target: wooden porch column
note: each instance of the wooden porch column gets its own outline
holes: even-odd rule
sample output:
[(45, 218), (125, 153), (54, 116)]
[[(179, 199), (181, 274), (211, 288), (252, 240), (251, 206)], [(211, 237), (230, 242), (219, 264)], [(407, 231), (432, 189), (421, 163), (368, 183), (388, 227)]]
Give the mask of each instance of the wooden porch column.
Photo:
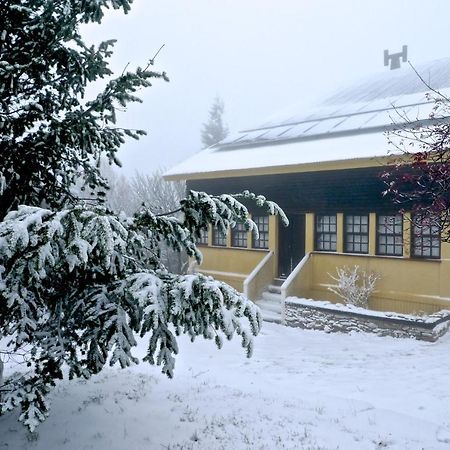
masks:
[(410, 212), (406, 212), (403, 216), (403, 257), (408, 258), (411, 256), (411, 231), (412, 225), (411, 218), (411, 214)]
[(305, 253), (308, 253), (314, 251), (314, 213), (306, 213), (305, 216)]
[(336, 250), (339, 254), (344, 252), (344, 214), (342, 213), (337, 213), (336, 218)]
[(272, 268), (274, 277), (278, 276), (278, 262), (279, 252), (278, 248), (279, 234), (279, 227), (281, 226), (279, 216), (269, 215), (269, 238), (268, 247), (269, 251), (274, 251), (274, 256), (272, 259), (273, 263)]
[(376, 238), (377, 226), (376, 213), (370, 213), (369, 216), (369, 244), (368, 251), (369, 255), (375, 255), (376, 253)]

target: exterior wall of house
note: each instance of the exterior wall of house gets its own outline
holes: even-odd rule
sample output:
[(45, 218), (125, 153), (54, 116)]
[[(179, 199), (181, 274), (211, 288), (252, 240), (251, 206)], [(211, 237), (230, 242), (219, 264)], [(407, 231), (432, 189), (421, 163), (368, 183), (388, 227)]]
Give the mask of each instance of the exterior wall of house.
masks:
[[(305, 217), (305, 236), (293, 236), (293, 239), (305, 238), (305, 251), (311, 253), (309, 259), (293, 281), (289, 291), (289, 295), (335, 302), (343, 301), (328, 289), (334, 282), (330, 276), (336, 274), (336, 268), (345, 266), (352, 267), (356, 265), (367, 272), (374, 272), (380, 276), (376, 291), (368, 303), (371, 309), (404, 313), (430, 313), (450, 308), (450, 243), (442, 243), (440, 259), (419, 259), (410, 257), (410, 215), (405, 213), (403, 225), (404, 233), (404, 253), (402, 257), (380, 256), (376, 255), (376, 213), (369, 213), (369, 253), (360, 255), (343, 253), (343, 214), (338, 213), (337, 240), (337, 252), (314, 252), (314, 213), (307, 213)], [(240, 291), (244, 292), (244, 281), (248, 276), (270, 251), (275, 252), (271, 262), (273, 279), (277, 275), (277, 248), (279, 223), (277, 217), (269, 217), (269, 248), (265, 250), (253, 249), (251, 232), (247, 236), (247, 248), (231, 247), (230, 232), (227, 236), (227, 247), (212, 246), (212, 236), (209, 232), (209, 246), (200, 246), (204, 260), (199, 270), (229, 284)]]
[[(226, 193), (242, 192), (248, 190), (265, 197), (279, 204), (287, 214), (306, 213), (349, 212), (390, 211), (394, 212), (396, 208), (390, 199), (382, 195), (385, 186), (379, 175), (384, 171), (382, 166), (378, 165), (374, 167), (339, 170), (325, 170), (313, 172), (306, 172), (239, 177), (196, 180), (187, 180), (187, 190), (203, 191), (216, 195)], [(250, 201), (247, 205), (251, 212), (255, 211), (255, 204)]]
[[(328, 274), (336, 274), (336, 267), (359, 265), (363, 270), (376, 272), (380, 277), (375, 294), (369, 303), (372, 309), (404, 313), (433, 312), (450, 307), (450, 244), (442, 243), (440, 259), (411, 258), (410, 225), (410, 215), (405, 213), (403, 224), (403, 256), (376, 256), (377, 242), (377, 214), (395, 214), (395, 206), (381, 194), (383, 186), (379, 176), (382, 169), (378, 167), (336, 171), (332, 172), (301, 173), (212, 180), (192, 180), (188, 182), (188, 189), (204, 190), (214, 194), (240, 191), (248, 189), (277, 202), (288, 214), (305, 214), (304, 235), (292, 235), (292, 239), (304, 239), (306, 253), (312, 253), (310, 258), (292, 282), (289, 294), (319, 300), (340, 301), (328, 288), (333, 281)], [(268, 251), (251, 249), (252, 236), (248, 235), (247, 248), (232, 248), (229, 235), (226, 247), (214, 247), (210, 245), (202, 248), (204, 260), (200, 270), (230, 284), (243, 292), (243, 282), (271, 249), (274, 253), (273, 264), (273, 277), (278, 275), (278, 234), (279, 226), (277, 217), (271, 217), (269, 229), (270, 237)], [(360, 255), (344, 253), (344, 224), (345, 214), (367, 214), (369, 218), (369, 232), (368, 253)], [(315, 248), (315, 214), (336, 214), (336, 252), (317, 252)], [(252, 212), (252, 204), (247, 205)]]
[(231, 233), (227, 232), (227, 246), (213, 246), (211, 229), (208, 234), (208, 246), (200, 245), (199, 248), (203, 255), (203, 261), (200, 267), (198, 268), (200, 272), (225, 282), (241, 292), (244, 291), (243, 283), (248, 276), (269, 252), (273, 251), (275, 255), (273, 259), (273, 274), (276, 273), (277, 250), (276, 250), (278, 238), (278, 225), (276, 217), (271, 216), (269, 219), (269, 242), (268, 249), (252, 249), (253, 237), (251, 232), (247, 233), (247, 248), (231, 247)]
[(241, 249), (226, 247), (207, 247), (201, 246), (200, 249), (203, 255), (203, 262), (199, 268), (200, 272), (206, 275), (210, 275), (219, 280), (227, 283), (239, 291), (243, 293), (243, 284), (246, 278), (265, 256), (268, 252), (260, 250)]
[(420, 260), (379, 256), (353, 255), (338, 253), (325, 253), (313, 252), (304, 268), (301, 297), (343, 303), (341, 299), (327, 289), (336, 282), (330, 278), (330, 274), (335, 276), (337, 267), (352, 267), (356, 265), (367, 272), (375, 272), (379, 277), (374, 295), (370, 298), (369, 305), (370, 309), (403, 313), (432, 313), (444, 309), (450, 309), (450, 287), (448, 279), (448, 274), (450, 270), (450, 260)]
[(306, 231), (307, 251), (311, 252), (310, 257), (296, 278), (289, 289), (290, 295), (335, 302), (343, 301), (327, 288), (335, 284), (330, 275), (336, 276), (336, 268), (359, 266), (363, 270), (367, 272), (373, 272), (379, 275), (376, 291), (370, 300), (369, 305), (371, 309), (404, 313), (431, 313), (444, 309), (450, 309), (450, 243), (441, 243), (441, 259), (420, 259), (411, 257), (410, 226), (410, 217), (408, 213), (404, 215), (403, 226), (404, 241), (402, 257), (382, 256), (375, 255), (376, 245), (376, 213), (369, 214), (369, 253), (360, 255), (343, 253), (341, 243), (343, 239), (343, 225), (339, 226), (339, 213), (337, 231), (337, 252), (320, 252), (314, 251), (314, 239), (309, 236), (314, 236), (314, 213), (307, 214)]

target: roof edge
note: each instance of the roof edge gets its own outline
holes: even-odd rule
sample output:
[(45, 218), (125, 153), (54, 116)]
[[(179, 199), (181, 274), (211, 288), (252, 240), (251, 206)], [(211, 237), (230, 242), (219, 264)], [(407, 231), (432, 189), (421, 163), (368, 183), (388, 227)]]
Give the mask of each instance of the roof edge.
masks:
[(372, 167), (384, 167), (388, 165), (395, 164), (398, 160), (399, 155), (387, 155), (380, 156), (335, 160), (331, 161), (315, 162), (298, 164), (239, 169), (214, 171), (206, 172), (198, 172), (163, 175), (165, 181), (193, 180), (223, 178), (229, 178), (241, 176), (248, 176), (271, 175), (292, 173), (301, 172), (314, 172), (330, 170), (337, 170), (352, 169)]

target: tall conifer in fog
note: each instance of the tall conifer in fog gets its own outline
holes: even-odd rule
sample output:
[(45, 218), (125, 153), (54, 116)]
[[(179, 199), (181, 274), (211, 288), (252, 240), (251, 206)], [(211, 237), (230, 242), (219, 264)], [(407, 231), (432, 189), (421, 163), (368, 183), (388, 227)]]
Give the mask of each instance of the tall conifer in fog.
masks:
[(209, 117), (207, 121), (202, 125), (201, 136), (202, 143), (205, 148), (215, 144), (222, 140), (227, 136), (229, 131), (223, 120), (224, 104), (220, 97), (217, 96), (214, 100), (209, 112)]

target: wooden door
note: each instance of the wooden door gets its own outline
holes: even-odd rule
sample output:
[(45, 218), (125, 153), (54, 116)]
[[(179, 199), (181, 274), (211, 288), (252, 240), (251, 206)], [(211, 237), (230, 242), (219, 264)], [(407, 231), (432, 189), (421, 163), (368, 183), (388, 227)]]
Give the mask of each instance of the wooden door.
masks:
[(290, 223), (287, 228), (280, 224), (279, 233), (279, 240), (278, 244), (279, 248), (279, 259), (278, 270), (280, 278), (286, 278), (303, 258), (305, 254), (305, 214), (288, 214), (288, 216)]

